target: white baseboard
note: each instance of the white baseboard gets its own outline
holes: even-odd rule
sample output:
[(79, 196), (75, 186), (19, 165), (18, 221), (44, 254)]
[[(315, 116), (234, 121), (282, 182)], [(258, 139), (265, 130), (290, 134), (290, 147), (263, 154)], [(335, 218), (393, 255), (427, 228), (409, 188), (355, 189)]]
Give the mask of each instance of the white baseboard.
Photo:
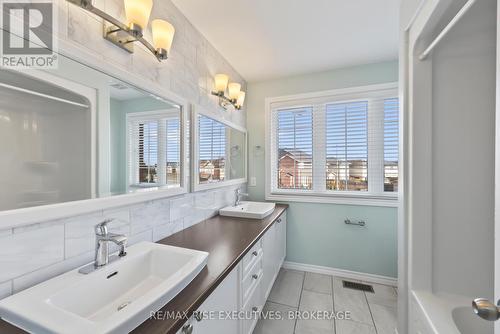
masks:
[(397, 279), (395, 278), (372, 274), (351, 271), (347, 270), (328, 267), (307, 264), (285, 261), (283, 264), (283, 268), (288, 269), (303, 271), (342, 277), (356, 280), (360, 280), (368, 282), (375, 283), (392, 286), (397, 286)]

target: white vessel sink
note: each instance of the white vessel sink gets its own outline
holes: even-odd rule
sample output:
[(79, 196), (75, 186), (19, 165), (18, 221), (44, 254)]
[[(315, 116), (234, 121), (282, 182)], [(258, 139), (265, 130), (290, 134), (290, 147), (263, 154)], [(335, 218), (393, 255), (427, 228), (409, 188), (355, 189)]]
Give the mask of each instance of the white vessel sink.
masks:
[(268, 216), (273, 212), (275, 207), (275, 203), (261, 202), (257, 202), (243, 201), (237, 206), (229, 206), (224, 208), (219, 211), (219, 214), (223, 216), (227, 216), (243, 218), (262, 219)]
[(72, 334), (127, 333), (147, 319), (156, 311), (166, 304), (191, 282), (207, 263), (208, 253), (204, 252), (147, 242), (143, 242), (132, 246), (127, 251), (127, 255), (103, 268), (86, 275), (79, 273), (77, 269), (59, 276), (0, 301), (0, 316), (5, 320), (29, 332), (40, 334), (49, 333)]

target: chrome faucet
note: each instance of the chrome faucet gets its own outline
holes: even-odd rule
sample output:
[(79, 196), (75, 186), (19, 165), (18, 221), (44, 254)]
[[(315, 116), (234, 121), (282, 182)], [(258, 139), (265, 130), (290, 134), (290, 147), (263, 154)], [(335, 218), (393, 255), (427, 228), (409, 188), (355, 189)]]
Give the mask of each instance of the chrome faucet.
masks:
[(241, 198), (245, 196), (246, 197), (249, 195), (246, 193), (242, 193), (240, 188), (237, 188), (235, 191), (235, 201), (234, 206), (237, 206), (241, 204)]
[[(95, 250), (95, 262), (83, 267), (79, 271), (80, 273), (87, 274), (93, 271), (103, 267), (109, 263), (114, 261), (122, 257), (126, 256), (126, 252), (127, 236), (108, 232), (107, 224), (113, 221), (112, 219), (108, 219), (95, 226), (96, 243)], [(120, 247), (119, 255), (110, 258), (109, 253), (109, 242), (113, 242)]]

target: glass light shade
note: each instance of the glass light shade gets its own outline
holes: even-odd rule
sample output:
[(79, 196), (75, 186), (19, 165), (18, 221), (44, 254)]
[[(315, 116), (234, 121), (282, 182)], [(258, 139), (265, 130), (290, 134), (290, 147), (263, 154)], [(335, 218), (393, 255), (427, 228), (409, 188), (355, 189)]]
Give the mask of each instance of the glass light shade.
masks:
[(228, 94), (230, 99), (235, 100), (239, 97), (239, 95), (241, 88), (241, 84), (237, 83), (229, 83), (228, 88)]
[(214, 79), (215, 81), (215, 88), (217, 92), (225, 92), (226, 88), (227, 88), (228, 84), (229, 77), (227, 75), (223, 74), (216, 74)]
[(158, 19), (152, 20), (152, 34), (154, 47), (157, 49), (165, 49), (169, 53), (172, 43), (175, 32), (175, 29), (172, 24), (164, 20)]
[(238, 95), (237, 101), (236, 104), (237, 106), (242, 107), (244, 103), (245, 99), (245, 97), (246, 93), (244, 91), (240, 91)]
[(124, 0), (125, 13), (127, 19), (127, 23), (129, 27), (132, 25), (137, 25), (144, 29), (146, 28), (148, 23), (153, 4), (153, 0)]

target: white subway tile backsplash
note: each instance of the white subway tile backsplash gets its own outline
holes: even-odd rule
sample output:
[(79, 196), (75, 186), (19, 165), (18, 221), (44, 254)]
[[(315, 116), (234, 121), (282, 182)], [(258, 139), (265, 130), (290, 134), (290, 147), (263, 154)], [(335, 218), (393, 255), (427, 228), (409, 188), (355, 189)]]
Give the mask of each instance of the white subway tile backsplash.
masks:
[(128, 245), (133, 245), (139, 242), (146, 241), (152, 242), (153, 240), (153, 232), (152, 230), (148, 230), (135, 235), (130, 236), (128, 241)]
[(170, 202), (171, 209), (170, 210), (170, 220), (173, 221), (183, 218), (189, 215), (190, 214), (193, 207), (193, 196), (191, 195), (186, 195), (184, 196), (172, 199)]
[(35, 223), (37, 224), (33, 224), (19, 227), (13, 229), (12, 232), (15, 233), (22, 233), (38, 229), (39, 227), (40, 229), (40, 225), (39, 223)]
[(57, 276), (62, 274), (66, 272), (77, 268), (93, 261), (94, 255), (94, 251), (80, 254), (80, 255), (57, 263), (33, 272), (14, 279), (13, 282), (13, 292), (16, 293), (49, 279)]
[(64, 224), (41, 228), (23, 233), (14, 234), (2, 238), (0, 245), (0, 268), (3, 268), (0, 272), (0, 282), (6, 281), (63, 260), (64, 256)]
[(13, 229), (3, 229), (5, 230), (0, 230), (0, 238), (2, 238), (2, 237), (11, 235), (13, 233)]
[(12, 295), (13, 291), (12, 290), (12, 281), (6, 281), (8, 282), (0, 283), (0, 299), (2, 299), (11, 295)]
[(95, 233), (94, 226), (101, 223), (104, 219), (102, 212), (97, 212), (92, 214), (84, 215), (64, 220), (65, 226), (65, 258), (70, 258), (93, 250), (95, 246)]
[(153, 241), (157, 241), (167, 237), (175, 233), (180, 231), (184, 228), (183, 225), (183, 219), (181, 219), (162, 225), (154, 227), (153, 230)]
[(126, 207), (119, 208), (110, 210), (104, 210), (103, 215), (103, 220), (112, 220), (108, 225), (110, 231), (114, 233), (124, 234), (129, 235), (131, 230), (130, 215), (130, 208)]
[(131, 233), (132, 235), (140, 233), (144, 231), (149, 230), (156, 226), (168, 223), (171, 219), (170, 218), (170, 201), (167, 199), (162, 199), (151, 202), (147, 202), (139, 205), (133, 206), (130, 210)]
[(184, 229), (188, 228), (201, 222), (205, 220), (206, 218), (205, 216), (199, 213), (197, 214), (188, 216), (184, 218)]

